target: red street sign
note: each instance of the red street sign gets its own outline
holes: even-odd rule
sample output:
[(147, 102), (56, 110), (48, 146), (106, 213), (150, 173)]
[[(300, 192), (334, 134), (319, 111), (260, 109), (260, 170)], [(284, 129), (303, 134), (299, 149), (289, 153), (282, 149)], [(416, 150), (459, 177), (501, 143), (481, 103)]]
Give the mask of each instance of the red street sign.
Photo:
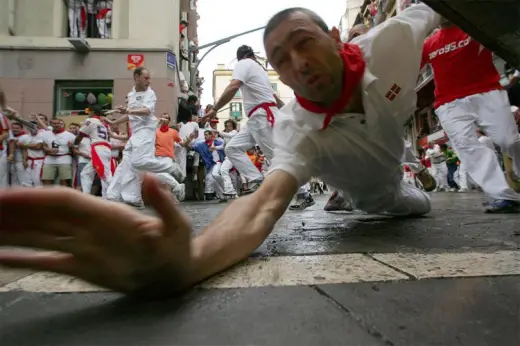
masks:
[(143, 65), (144, 63), (144, 55), (142, 54), (128, 54), (127, 59), (127, 69), (129, 70), (133, 70)]

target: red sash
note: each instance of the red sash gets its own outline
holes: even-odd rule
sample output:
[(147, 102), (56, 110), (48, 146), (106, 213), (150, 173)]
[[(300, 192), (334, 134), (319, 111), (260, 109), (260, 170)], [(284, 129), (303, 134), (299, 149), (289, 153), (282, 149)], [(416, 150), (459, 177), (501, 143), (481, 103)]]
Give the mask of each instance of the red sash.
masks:
[(106, 142), (99, 142), (91, 145), (91, 156), (92, 164), (98, 175), (101, 180), (106, 180), (106, 176), (104, 168), (104, 165), (102, 160), (95, 149), (95, 147), (100, 146), (104, 146), (110, 149), (111, 150), (112, 148), (110, 144)]
[(116, 167), (117, 169), (118, 163), (117, 158), (113, 157), (111, 159), (111, 171), (113, 176), (115, 173)]
[(37, 157), (39, 158), (28, 157), (28, 159), (30, 162), (30, 168), (33, 169), (34, 169), (35, 163), (35, 161), (44, 160), (45, 157)]
[(275, 120), (274, 115), (270, 107), (275, 107), (278, 105), (275, 103), (263, 103), (254, 107), (248, 114), (248, 118), (250, 118), (254, 112), (255, 112), (260, 109), (264, 109), (266, 111), (267, 115), (267, 119), (271, 126), (271, 127), (274, 126), (274, 122)]

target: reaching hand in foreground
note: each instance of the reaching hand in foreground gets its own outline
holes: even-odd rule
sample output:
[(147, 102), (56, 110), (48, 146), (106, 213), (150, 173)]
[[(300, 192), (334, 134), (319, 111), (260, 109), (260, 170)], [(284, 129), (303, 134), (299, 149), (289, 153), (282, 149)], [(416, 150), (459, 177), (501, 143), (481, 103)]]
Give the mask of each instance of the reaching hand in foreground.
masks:
[(28, 268), (65, 274), (77, 277), (97, 285), (125, 293), (153, 297), (170, 295), (187, 286), (186, 281), (192, 265), (190, 249), (191, 239), (191, 226), (186, 215), (179, 210), (168, 192), (162, 190), (154, 178), (146, 176), (143, 187), (143, 198), (158, 212), (159, 218), (145, 215), (125, 205), (107, 201), (66, 188), (50, 188), (34, 189), (16, 188), (0, 191), (0, 246), (28, 247), (54, 251), (42, 253), (11, 253), (7, 250), (0, 250), (0, 264), (17, 268)]

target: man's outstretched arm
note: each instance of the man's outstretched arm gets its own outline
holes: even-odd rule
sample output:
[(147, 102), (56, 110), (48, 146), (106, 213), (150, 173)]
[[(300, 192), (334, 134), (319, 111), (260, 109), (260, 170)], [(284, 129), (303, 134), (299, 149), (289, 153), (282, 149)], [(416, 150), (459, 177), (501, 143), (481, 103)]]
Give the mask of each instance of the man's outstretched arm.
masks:
[(228, 268), (246, 258), (259, 247), (272, 231), (276, 223), (286, 210), (298, 188), (296, 179), (285, 171), (277, 170), (267, 176), (260, 188), (253, 194), (239, 199), (226, 208), (192, 243), (192, 258), (194, 266), (193, 277), (188, 280), (190, 284), (194, 284)]

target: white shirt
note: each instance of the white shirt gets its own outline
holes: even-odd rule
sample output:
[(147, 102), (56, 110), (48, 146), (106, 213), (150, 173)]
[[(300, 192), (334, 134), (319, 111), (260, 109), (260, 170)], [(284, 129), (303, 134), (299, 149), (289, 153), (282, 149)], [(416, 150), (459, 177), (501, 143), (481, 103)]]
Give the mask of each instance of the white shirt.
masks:
[[(14, 157), (14, 162), (22, 162), (23, 160), (23, 150), (20, 148), (16, 146), (15, 149), (15, 151), (13, 155)], [(18, 137), (15, 137), (11, 130), (10, 132), (9, 130), (9, 136), (8, 138), (10, 143), (11, 141), (18, 142), (24, 135), (22, 135)]]
[(92, 142), (90, 138), (84, 136), (78, 146), (78, 151), (88, 156), (88, 158), (80, 155), (77, 156), (77, 159), (78, 163), (88, 163), (91, 159), (91, 146)]
[(254, 60), (248, 58), (238, 61), (233, 71), (232, 79), (242, 82), (240, 89), (243, 99), (246, 116), (255, 106), (265, 103), (276, 103), (274, 96), (274, 91), (271, 85), (267, 72)]
[(180, 136), (182, 140), (186, 140), (192, 133), (197, 133), (199, 132), (199, 128), (198, 123), (194, 122), (187, 122), (187, 123), (180, 125), (179, 132), (179, 136)]
[(233, 130), (229, 132), (225, 132), (223, 131), (219, 132), (220, 135), (224, 141), (225, 145), (229, 144), (228, 143), (238, 132), (237, 130)]
[(514, 74), (512, 75), (515, 77), (520, 77), (520, 70), (515, 70)]
[[(18, 142), (22, 143), (26, 145), (32, 145), (39, 144), (43, 143), (43, 139), (40, 133), (35, 134), (37, 135), (27, 134), (23, 135), (18, 138)], [(45, 155), (43, 151), (44, 150), (41, 150), (27, 149), (29, 158), (43, 158)]]
[(480, 136), (478, 139), (478, 141), (494, 151), (494, 152), (496, 151), (495, 146), (493, 142), (490, 137), (484, 136)]
[(133, 109), (147, 107), (150, 111), (150, 115), (144, 116), (129, 115), (130, 128), (132, 129), (132, 134), (138, 132), (139, 130), (146, 129), (151, 130), (155, 133), (158, 125), (158, 121), (155, 115), (155, 108), (157, 99), (154, 91), (150, 87), (145, 91), (140, 92), (136, 92), (135, 87), (134, 87), (131, 92), (127, 94), (128, 100), (128, 108)]
[(58, 156), (46, 155), (44, 160), (44, 164), (72, 164), (72, 160), (71, 151), (69, 145), (71, 143), (74, 141), (75, 137), (71, 132), (66, 131), (56, 134), (52, 131), (41, 132), (43, 143), (52, 149), (58, 148)]
[(440, 147), (439, 145), (434, 145), (434, 147), (426, 150), (426, 158), (429, 158), (432, 164), (439, 164), (445, 162), (445, 157), (443, 152), (441, 152)]
[[(319, 176), (329, 185), (348, 192), (357, 207), (367, 212), (378, 211), (393, 203), (401, 178), (401, 161), (404, 151), (404, 122), (415, 109), (417, 97), (415, 90), (417, 78), (419, 72), (424, 39), (439, 23), (440, 17), (426, 5), (419, 4), (384, 22), (367, 33), (356, 38), (354, 42), (359, 45), (364, 55), (367, 67), (361, 85), (365, 114), (348, 113), (335, 115), (326, 129), (322, 131), (325, 115), (312, 113), (302, 108), (294, 98), (279, 113), (273, 130), (274, 154), (270, 172), (282, 170), (295, 177), (300, 187), (314, 176)], [(402, 89), (392, 102), (385, 97), (395, 83)]]
[(89, 117), (91, 118), (86, 119), (82, 127), (80, 127), (79, 132), (85, 136), (89, 137), (92, 145), (99, 143), (105, 143), (110, 144), (109, 140), (108, 131), (106, 127), (99, 119), (94, 117)]
[(112, 138), (110, 140), (111, 147), (112, 145), (112, 150), (111, 157), (113, 158), (117, 158), (119, 157), (120, 149), (113, 149), (116, 147), (120, 145), (121, 143), (122, 142), (118, 139)]

